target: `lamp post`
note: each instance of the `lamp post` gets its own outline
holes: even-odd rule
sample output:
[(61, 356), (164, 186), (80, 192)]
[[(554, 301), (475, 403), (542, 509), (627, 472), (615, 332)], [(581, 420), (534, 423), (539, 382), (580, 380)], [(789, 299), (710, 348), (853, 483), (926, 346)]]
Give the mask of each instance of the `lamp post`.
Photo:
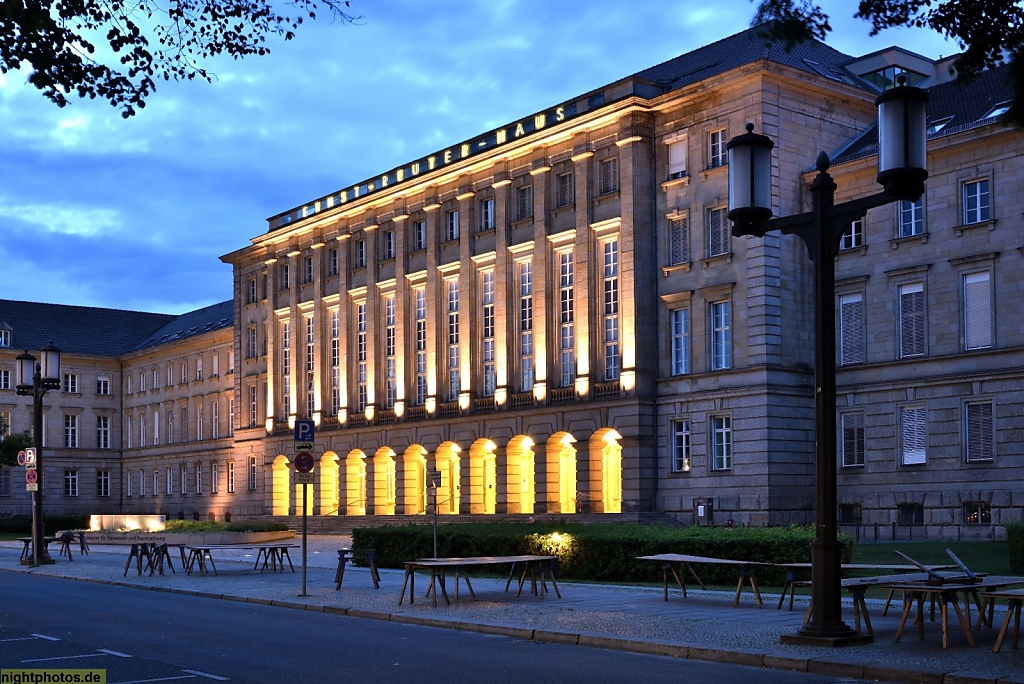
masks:
[(902, 75), (899, 84), (875, 99), (879, 117), (878, 182), (885, 187), (881, 193), (835, 205), (834, 196), (837, 187), (828, 171), (831, 162), (824, 151), (815, 160), (818, 173), (811, 185), (812, 210), (808, 213), (772, 219), (771, 201), (771, 151), (775, 144), (766, 136), (753, 133), (753, 124), (746, 124), (747, 132), (729, 140), (729, 217), (734, 223), (733, 234), (762, 237), (772, 231), (798, 235), (805, 243), (813, 263), (814, 295), (815, 412), (815, 538), (812, 544), (812, 617), (795, 636), (782, 636), (783, 643), (808, 643), (837, 646), (863, 639), (843, 622), (841, 612), (841, 549), (838, 539), (836, 427), (835, 257), (843, 234), (852, 221), (863, 217), (868, 209), (900, 200), (915, 201), (923, 194), (926, 171), (926, 91), (906, 85)]
[[(33, 440), (36, 451), (36, 469), (41, 474), (43, 469), (42, 448), (43, 423), (42, 416), (42, 399), (47, 390), (60, 388), (60, 350), (51, 342), (40, 350), (40, 363), (36, 364), (37, 358), (26, 351), (17, 357), (18, 382), (16, 390), (18, 395), (33, 397), (34, 432)], [(43, 516), (43, 487), (41, 481), (33, 494), (32, 533), (32, 543), (33, 551), (30, 565), (35, 566), (54, 563), (53, 559), (49, 557), (47, 547), (44, 541)]]

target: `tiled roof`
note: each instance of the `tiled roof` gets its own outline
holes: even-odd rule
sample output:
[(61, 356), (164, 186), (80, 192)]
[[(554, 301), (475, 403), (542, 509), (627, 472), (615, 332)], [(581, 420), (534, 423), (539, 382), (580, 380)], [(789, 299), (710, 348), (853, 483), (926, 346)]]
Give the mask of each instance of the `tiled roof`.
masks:
[(11, 329), (11, 347), (20, 350), (38, 350), (52, 341), (62, 352), (103, 356), (118, 356), (132, 350), (155, 331), (175, 318), (171, 315), (100, 308), (7, 300), (0, 300), (0, 327)]
[(150, 335), (131, 351), (137, 351), (184, 339), (209, 332), (233, 326), (234, 303), (232, 299), (223, 302), (189, 312), (175, 317)]
[(788, 52), (782, 43), (767, 45), (759, 27), (752, 28), (641, 71), (633, 76), (661, 84), (668, 90), (678, 89), (724, 72), (761, 59), (765, 59), (790, 66), (807, 72), (867, 88), (862, 81), (842, 68), (854, 59), (816, 40), (807, 40), (794, 46)]
[[(1012, 98), (1009, 66), (1002, 66), (982, 72), (970, 79), (961, 78), (928, 88), (929, 101), (927, 107), (929, 128), (945, 120), (940, 130), (929, 132), (928, 139), (940, 138), (984, 125), (998, 122), (1000, 118), (984, 118), (996, 105), (1009, 102)], [(877, 153), (877, 127), (873, 126), (848, 144), (834, 161), (839, 163), (865, 157)]]

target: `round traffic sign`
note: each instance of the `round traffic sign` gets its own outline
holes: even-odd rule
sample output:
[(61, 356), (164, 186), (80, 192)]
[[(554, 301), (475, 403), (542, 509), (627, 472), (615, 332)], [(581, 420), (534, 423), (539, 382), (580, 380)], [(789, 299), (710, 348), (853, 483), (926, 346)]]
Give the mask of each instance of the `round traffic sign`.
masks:
[(312, 471), (314, 467), (314, 460), (312, 455), (308, 452), (301, 452), (296, 455), (295, 462), (295, 467), (298, 472), (303, 473), (308, 473)]
[(25, 450), (20, 450), (17, 455), (17, 464), (20, 466), (25, 466), (27, 462), (27, 456)]
[(32, 484), (36, 483), (38, 479), (38, 475), (37, 470), (31, 469), (26, 471), (25, 476), (25, 480), (27, 484)]

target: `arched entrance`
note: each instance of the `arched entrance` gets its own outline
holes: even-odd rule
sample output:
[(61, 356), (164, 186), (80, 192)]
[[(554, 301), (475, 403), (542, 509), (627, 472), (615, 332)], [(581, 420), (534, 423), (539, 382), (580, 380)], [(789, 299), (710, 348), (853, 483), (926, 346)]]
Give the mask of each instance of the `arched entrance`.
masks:
[(607, 513), (622, 513), (622, 448), (620, 442), (622, 436), (615, 429), (605, 428), (595, 432), (589, 441), (589, 464), (592, 510)]
[(417, 515), (426, 513), (426, 449), (418, 444), (413, 444), (406, 449), (402, 458), (402, 470), (400, 499), (403, 515)]
[(494, 452), (497, 447), (490, 439), (479, 439), (470, 447), (470, 496), (469, 505), (471, 514), (494, 514), (496, 509), (497, 484), (496, 459)]
[(345, 461), (345, 493), (343, 504), (346, 515), (366, 515), (366, 480), (367, 472), (365, 460), (366, 454), (360, 450), (352, 450), (348, 455)]
[(272, 466), (272, 490), (271, 511), (274, 516), (286, 516), (290, 514), (290, 501), (289, 497), (290, 491), (290, 472), (288, 460), (284, 455), (278, 455), (275, 459)]
[(457, 515), (460, 511), (461, 483), (461, 459), (459, 455), (461, 451), (459, 445), (453, 442), (445, 442), (440, 445), (435, 453), (435, 468), (441, 472), (441, 483), (437, 490), (437, 499), (438, 513), (442, 515), (448, 514)]
[(577, 453), (574, 445), (576, 440), (569, 432), (560, 432), (551, 436), (546, 444), (546, 470), (548, 482), (548, 512), (571, 513), (577, 511)]
[(396, 473), (395, 452), (388, 447), (381, 447), (375, 454), (373, 460), (373, 515), (394, 515), (396, 511)]
[(513, 438), (509, 443), (506, 449), (507, 466), (506, 475), (507, 509), (509, 513), (517, 514), (533, 514), (536, 499), (535, 480), (535, 466), (534, 441), (528, 436), (520, 435)]
[(319, 487), (319, 516), (335, 516), (339, 514), (339, 469), (338, 456), (335, 452), (327, 451), (321, 458), (317, 467)]

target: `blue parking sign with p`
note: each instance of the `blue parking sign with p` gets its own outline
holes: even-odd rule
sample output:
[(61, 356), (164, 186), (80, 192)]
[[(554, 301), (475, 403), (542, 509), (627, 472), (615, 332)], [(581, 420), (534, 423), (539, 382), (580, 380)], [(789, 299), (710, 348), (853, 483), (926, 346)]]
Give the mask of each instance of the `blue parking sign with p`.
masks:
[(294, 442), (314, 442), (314, 420), (296, 420), (294, 428)]

